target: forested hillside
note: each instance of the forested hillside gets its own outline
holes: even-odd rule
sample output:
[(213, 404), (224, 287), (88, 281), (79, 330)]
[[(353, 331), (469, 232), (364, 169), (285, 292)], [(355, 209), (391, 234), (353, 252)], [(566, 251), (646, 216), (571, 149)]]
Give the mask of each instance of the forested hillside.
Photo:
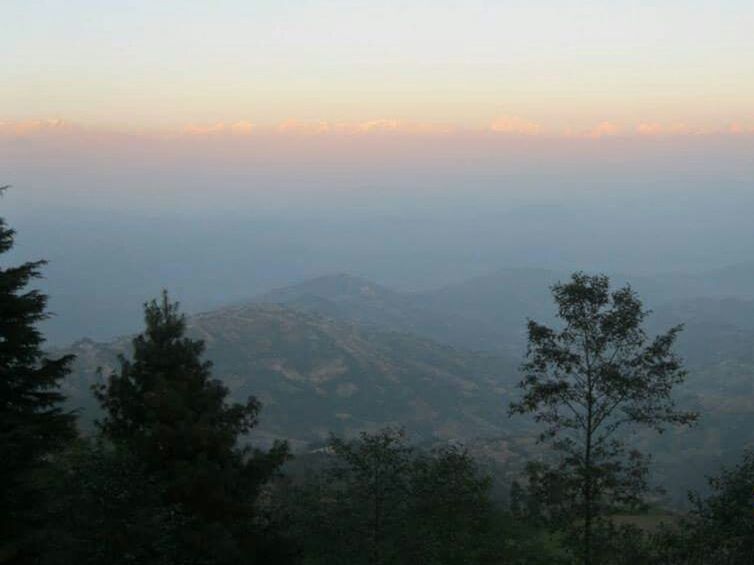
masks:
[[(267, 437), (284, 438), (299, 446), (325, 440), (331, 432), (352, 436), (359, 431), (374, 430), (386, 425), (403, 425), (419, 439), (465, 439), (497, 435), (511, 427), (502, 403), (513, 394), (517, 381), (516, 362), (497, 355), (471, 353), (409, 334), (379, 330), (274, 305), (250, 305), (218, 310), (192, 317), (188, 324), (189, 335), (205, 341), (208, 359), (213, 360), (215, 373), (228, 387), (233, 398), (243, 398), (253, 393), (263, 404), (265, 409), (257, 432)], [(99, 380), (97, 369), (102, 368), (104, 376), (117, 365), (117, 355), (130, 353), (130, 339), (124, 338), (108, 344), (100, 344), (85, 340), (57, 353), (75, 354), (74, 376), (66, 386), (71, 405), (85, 408), (90, 418), (95, 409), (89, 386)]]
[[(235, 399), (254, 393), (265, 406), (256, 437), (268, 443), (275, 438), (287, 438), (295, 449), (304, 451), (323, 442), (331, 432), (348, 436), (387, 425), (404, 425), (416, 442), (464, 440), (507, 481), (521, 466), (526, 454), (538, 452), (529, 424), (507, 416), (505, 406), (517, 393), (518, 367), (525, 351), (525, 319), (553, 320), (548, 285), (560, 275), (546, 270), (515, 270), (424, 293), (400, 293), (360, 277), (342, 274), (313, 279), (260, 296), (248, 304), (225, 308), (190, 317), (188, 334), (206, 341), (208, 357)], [(688, 382), (677, 394), (680, 403), (705, 415), (697, 427), (639, 440), (655, 456), (655, 482), (668, 485), (664, 503), (684, 507), (687, 489), (705, 489), (704, 472), (712, 473), (722, 463), (734, 463), (744, 446), (754, 442), (754, 303), (743, 298), (683, 298), (659, 304), (647, 320), (651, 332), (683, 323), (677, 348), (689, 372)], [(84, 340), (58, 352), (75, 354), (74, 376), (65, 385), (70, 405), (82, 408), (83, 422), (89, 422), (98, 413), (88, 387), (98, 380), (98, 366), (107, 374), (115, 365), (118, 354), (129, 352), (129, 340), (125, 337), (108, 344)]]

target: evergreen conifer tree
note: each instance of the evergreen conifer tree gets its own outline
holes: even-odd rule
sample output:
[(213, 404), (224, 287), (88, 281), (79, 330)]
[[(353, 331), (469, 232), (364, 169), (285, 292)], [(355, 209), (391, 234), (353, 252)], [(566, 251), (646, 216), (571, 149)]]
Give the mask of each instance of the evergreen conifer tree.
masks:
[[(62, 446), (75, 435), (74, 416), (64, 411), (62, 405), (64, 398), (59, 389), (61, 381), (69, 371), (70, 356), (53, 359), (45, 358), (41, 347), (44, 340), (36, 324), (46, 318), (47, 297), (38, 290), (28, 289), (29, 283), (38, 278), (45, 261), (34, 261), (15, 266), (0, 265), (0, 510), (0, 563), (28, 563), (38, 547), (34, 535), (40, 531), (39, 510), (43, 507), (40, 475), (50, 454)], [(13, 248), (15, 233), (0, 217), (0, 256)]]
[(203, 342), (185, 337), (186, 320), (164, 292), (161, 301), (152, 301), (145, 306), (146, 331), (133, 340), (133, 360), (121, 359), (121, 368), (95, 391), (107, 415), (99, 425), (103, 435), (118, 448), (127, 450), (143, 463), (145, 474), (159, 486), (162, 506), (173, 508), (181, 523), (176, 544), (179, 550), (172, 562), (191, 563), (252, 563), (267, 559), (272, 548), (271, 537), (263, 534), (257, 501), (261, 490), (287, 457), (287, 445), (279, 442), (268, 452), (238, 447), (239, 438), (255, 426), (260, 405), (253, 396), (243, 404), (227, 404), (228, 390), (221, 382), (212, 378), (210, 363), (202, 360)]

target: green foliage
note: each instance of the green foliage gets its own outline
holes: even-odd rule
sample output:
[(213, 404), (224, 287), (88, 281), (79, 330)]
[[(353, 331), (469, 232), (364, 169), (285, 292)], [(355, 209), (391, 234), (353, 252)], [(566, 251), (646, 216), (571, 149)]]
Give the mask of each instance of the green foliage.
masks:
[[(61, 406), (64, 399), (59, 387), (63, 378), (67, 375), (71, 356), (49, 359), (42, 353), (43, 338), (36, 325), (46, 318), (47, 297), (37, 290), (28, 290), (29, 283), (41, 276), (40, 271), (45, 261), (36, 261), (10, 267), (0, 265), (0, 563), (28, 562), (39, 549), (40, 513), (44, 506), (47, 459), (75, 436), (73, 415), (64, 412)], [(13, 248), (15, 233), (0, 217), (0, 256)]]
[(742, 565), (750, 563), (754, 549), (754, 451), (748, 450), (741, 462), (733, 468), (723, 469), (719, 475), (709, 479), (711, 494), (705, 498), (696, 493), (689, 496), (693, 505), (692, 512), (673, 527), (666, 527), (654, 537), (654, 559), (655, 563), (672, 564), (705, 565), (709, 563), (729, 565)]
[(496, 508), (490, 498), (490, 479), (482, 475), (474, 461), (462, 447), (448, 446), (426, 452), (409, 447), (402, 431), (388, 428), (373, 434), (364, 433), (351, 442), (334, 437), (328, 445), (329, 461), (324, 471), (306, 477), (303, 483), (287, 490), (294, 537), (301, 541), (304, 563), (369, 565), (423, 563), (440, 565), (502, 563), (557, 563), (557, 543), (548, 545), (538, 530)]
[(147, 472), (143, 463), (133, 453), (97, 442), (82, 441), (55, 460), (55, 497), (48, 511), (55, 521), (50, 533), (50, 542), (43, 563), (80, 563), (85, 564), (124, 563), (171, 564), (180, 551), (180, 532), (187, 519), (178, 506), (170, 506), (162, 503), (160, 486)]
[[(433, 337), (447, 343), (491, 351), (502, 349), (520, 355), (526, 333), (520, 331), (526, 316), (555, 327), (546, 284), (561, 275), (550, 272), (528, 273), (497, 275), (458, 286), (454, 292), (396, 294), (367, 281), (335, 276), (324, 287), (306, 282), (294, 292), (270, 294), (263, 299), (299, 307), (301, 298), (320, 298), (337, 304), (339, 312), (310, 306), (304, 309), (323, 313), (325, 318), (276, 306), (250, 305), (221, 309), (189, 318), (187, 335), (207, 341), (206, 358), (213, 360), (213, 374), (228, 386), (233, 401), (243, 401), (250, 393), (265, 399), (264, 415), (255, 433), (288, 439), (295, 448), (325, 440), (329, 431), (344, 436), (398, 422), (416, 439), (427, 440), (436, 437), (461, 439), (468, 445), (496, 437), (505, 437), (508, 445), (490, 456), (505, 461), (505, 475), (537, 456), (542, 447), (532, 446), (533, 422), (527, 418), (508, 419), (500, 410), (500, 398), (514, 393), (516, 378), (515, 362), (451, 348), (409, 335), (370, 330), (345, 320), (368, 323), (373, 327)], [(705, 474), (714, 473), (720, 463), (733, 464), (742, 446), (754, 443), (754, 396), (751, 385), (754, 333), (754, 302), (743, 300), (707, 298), (684, 299), (687, 293), (703, 295), (709, 290), (698, 286), (689, 292), (689, 281), (662, 283), (663, 291), (641, 278), (642, 298), (653, 304), (653, 314), (644, 320), (650, 336), (684, 322), (673, 349), (682, 356), (690, 375), (674, 395), (679, 402), (704, 414), (703, 422), (691, 429), (678, 427), (658, 436), (649, 428), (639, 430), (630, 445), (652, 456), (651, 481), (664, 487), (663, 503), (678, 509), (684, 508), (687, 491), (705, 489)], [(76, 354), (65, 390), (70, 408), (80, 408), (82, 429), (98, 414), (89, 390), (98, 366), (115, 369), (118, 353), (130, 354), (130, 338), (122, 338), (106, 344), (83, 340), (55, 355)], [(423, 304), (432, 310), (431, 318), (417, 317), (416, 308)], [(448, 307), (459, 316), (446, 316)]]
[(403, 433), (392, 430), (386, 430), (374, 435), (363, 434), (359, 441), (349, 442), (333, 437), (327, 448), (334, 459), (326, 470), (296, 489), (292, 501), (296, 535), (303, 543), (304, 563), (369, 564), (395, 563), (400, 558), (406, 523), (410, 482), (409, 471), (413, 456), (411, 448), (405, 445)]
[[(570, 282), (552, 287), (562, 326), (556, 330), (530, 321), (528, 355), (523, 367), (523, 399), (511, 405), (511, 413), (531, 413), (546, 426), (538, 440), (551, 443), (561, 457), (555, 463), (533, 461), (526, 466), (527, 486), (512, 484), (510, 512), (503, 511), (491, 500), (491, 482), (464, 448), (454, 445), (423, 452), (409, 445), (402, 431), (389, 428), (348, 441), (333, 436), (320, 455), (326, 463), (321, 473), (309, 469), (302, 483), (280, 478), (279, 469), (289, 455), (285, 442), (265, 451), (240, 446), (257, 423), (260, 406), (254, 397), (231, 404), (227, 386), (212, 377), (211, 363), (203, 361), (204, 342), (187, 337), (186, 320), (166, 295), (145, 305), (146, 330), (132, 341), (132, 358), (120, 355), (119, 368), (94, 390), (104, 414), (96, 439), (74, 441), (74, 417), (61, 409), (60, 381), (67, 375), (71, 355), (48, 360), (41, 351), (43, 339), (35, 325), (45, 318), (46, 296), (26, 286), (40, 276), (43, 260), (0, 270), (0, 563), (195, 565), (302, 562), (308, 565), (570, 564), (575, 563), (692, 565), (749, 563), (754, 549), (754, 452), (748, 452), (740, 464), (709, 480), (711, 496), (692, 495), (693, 512), (655, 530), (623, 522), (613, 512), (638, 507), (647, 488), (647, 458), (627, 445), (621, 428), (638, 424), (661, 432), (667, 424), (691, 424), (697, 415), (677, 410), (670, 394), (686, 375), (673, 349), (680, 326), (649, 340), (642, 326), (648, 313), (630, 287), (611, 292), (608, 277), (574, 274)], [(358, 333), (354, 327), (277, 309), (259, 308), (201, 320), (196, 330), (213, 337), (213, 347), (227, 359), (231, 378), (252, 369), (299, 399), (277, 409), (293, 420), (312, 408), (311, 395), (321, 396), (336, 419), (352, 419), (339, 402), (361, 411), (357, 427), (372, 425), (391, 406), (402, 417), (417, 408), (415, 386), (426, 404), (479, 426), (504, 382), (494, 377), (497, 360), (466, 357), (453, 349), (401, 334)], [(0, 255), (13, 248), (14, 233), (0, 218)], [(251, 339), (232, 324), (254, 324), (265, 340)], [(475, 411), (453, 401), (459, 388), (477, 404)], [(385, 378), (396, 384), (391, 396), (383, 396)]]
[(417, 456), (411, 469), (410, 484), (409, 529), (410, 533), (408, 557), (414, 556), (413, 562), (444, 564), (479, 563), (489, 561), (489, 548), (480, 532), (490, 531), (493, 508), (489, 496), (491, 479), (480, 475), (474, 462), (462, 448), (452, 446), (438, 449), (428, 454), (424, 453)]
[[(138, 461), (137, 469), (157, 491), (158, 515), (168, 516), (168, 524), (162, 529), (171, 532), (171, 546), (177, 549), (169, 555), (172, 563), (237, 563), (260, 562), (271, 548), (267, 546), (269, 539), (260, 533), (259, 494), (287, 457), (287, 446), (279, 442), (268, 452), (238, 447), (238, 439), (256, 425), (259, 403), (252, 397), (244, 404), (226, 404), (227, 389), (218, 381), (211, 378), (210, 364), (201, 360), (204, 343), (185, 337), (185, 319), (165, 293), (160, 302), (152, 301), (145, 306), (146, 331), (133, 340), (133, 361), (122, 357), (120, 371), (110, 375), (106, 384), (96, 387), (95, 392), (105, 411), (105, 418), (99, 424), (103, 438), (112, 443), (116, 453), (124, 453), (127, 461)], [(142, 552), (155, 552), (154, 540), (148, 538)], [(181, 526), (176, 529), (171, 525), (178, 515)], [(126, 496), (138, 502), (139, 497), (130, 492)]]
[(511, 414), (533, 413), (536, 421), (546, 424), (539, 441), (549, 441), (561, 457), (555, 466), (539, 463), (529, 466), (529, 482), (549, 515), (559, 527), (575, 528), (574, 540), (584, 563), (595, 562), (594, 530), (600, 518), (617, 509), (636, 506), (647, 487), (647, 460), (636, 449), (628, 449), (618, 431), (626, 425), (644, 425), (661, 432), (666, 424), (688, 424), (694, 421), (695, 414), (676, 410), (671, 394), (673, 387), (684, 381), (685, 373), (672, 348), (680, 326), (649, 340), (642, 326), (647, 314), (635, 293), (628, 287), (611, 292), (608, 277), (575, 273), (569, 283), (555, 285), (552, 289), (562, 327), (556, 330), (532, 321), (528, 323), (529, 344), (526, 361), (522, 366), (522, 400), (511, 404)]
[(741, 462), (734, 469), (724, 469), (720, 475), (710, 479), (711, 495), (704, 499), (697, 495), (692, 496), (692, 501), (696, 503), (696, 508), (693, 516), (705, 545), (718, 562), (739, 563), (751, 558), (754, 550), (754, 451), (748, 451)]

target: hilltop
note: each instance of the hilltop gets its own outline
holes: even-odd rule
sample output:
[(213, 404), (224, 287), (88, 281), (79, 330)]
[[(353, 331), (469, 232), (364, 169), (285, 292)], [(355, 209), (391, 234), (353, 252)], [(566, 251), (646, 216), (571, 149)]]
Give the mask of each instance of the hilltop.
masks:
[[(252, 304), (208, 312), (189, 318), (189, 334), (206, 342), (206, 358), (214, 362), (214, 375), (225, 382), (236, 400), (253, 394), (263, 402), (263, 409), (259, 429), (262, 436), (286, 438), (298, 444), (322, 441), (330, 432), (349, 435), (361, 430), (378, 428), (387, 424), (402, 425), (421, 439), (460, 439), (499, 434), (511, 426), (506, 414), (508, 398), (516, 381), (515, 363), (500, 356), (468, 352), (409, 334), (381, 330), (277, 305)], [(105, 344), (83, 339), (63, 351), (77, 356), (68, 391), (74, 405), (91, 411), (93, 406), (87, 387), (98, 379), (96, 369), (101, 366), (106, 373), (116, 367), (118, 353), (129, 353), (129, 339), (124, 337)]]

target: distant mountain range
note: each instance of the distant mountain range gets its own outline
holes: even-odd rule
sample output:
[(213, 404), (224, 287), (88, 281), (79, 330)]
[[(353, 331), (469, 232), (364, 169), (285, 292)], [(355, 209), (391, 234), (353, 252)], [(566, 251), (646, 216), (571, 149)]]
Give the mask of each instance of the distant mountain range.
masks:
[[(257, 439), (288, 438), (296, 449), (322, 442), (330, 432), (346, 435), (387, 425), (403, 425), (417, 441), (465, 440), (497, 464), (509, 460), (511, 452), (532, 453), (531, 421), (506, 416), (508, 403), (516, 393), (517, 369), (524, 353), (526, 317), (549, 323), (554, 319), (549, 286), (568, 274), (534, 269), (505, 271), (428, 292), (398, 292), (360, 277), (344, 274), (320, 277), (260, 295), (249, 302), (189, 317), (189, 334), (206, 341), (206, 357), (214, 362), (214, 374), (226, 383), (237, 400), (252, 394), (264, 402)], [(754, 444), (754, 301), (743, 297), (697, 296), (694, 285), (679, 287), (677, 279), (662, 282), (637, 279), (635, 287), (653, 311), (647, 323), (650, 333), (681, 323), (686, 326), (677, 346), (689, 370), (689, 379), (677, 393), (682, 405), (699, 409), (703, 417), (697, 428), (656, 438), (647, 435), (645, 447), (656, 453), (658, 475), (675, 478), (675, 500), (683, 500), (685, 489), (701, 487), (701, 471), (715, 472), (721, 461), (734, 461), (745, 446)], [(54, 353), (73, 352), (77, 357), (67, 391), (72, 405), (81, 408), (89, 422), (97, 411), (88, 388), (97, 378), (97, 366), (106, 373), (116, 366), (117, 354), (129, 352), (130, 338), (123, 337), (105, 344), (84, 339)]]
[(352, 321), (373, 327), (420, 335), (445, 343), (470, 350), (509, 353), (517, 351), (523, 324), (495, 324), (485, 316), (481, 316), (474, 308), (465, 308), (464, 297), (449, 296), (445, 300), (444, 293), (451, 293), (452, 289), (420, 293), (400, 293), (363, 278), (345, 274), (315, 278), (296, 285), (266, 293), (253, 300), (258, 303), (276, 303), (300, 310), (317, 313), (335, 319)]
[[(546, 323), (554, 323), (554, 309), (550, 288), (555, 282), (568, 280), (568, 273), (538, 269), (509, 269), (434, 290), (421, 292), (397, 292), (363, 278), (345, 274), (320, 277), (260, 295), (253, 300), (257, 303), (275, 303), (299, 310), (317, 313), (333, 319), (353, 321), (381, 328), (416, 334), (468, 350), (491, 352), (520, 359), (525, 349), (527, 318)], [(749, 270), (742, 268), (723, 270), (718, 278), (726, 280), (736, 292), (729, 295), (719, 286), (710, 282), (709, 275), (671, 275), (650, 278), (615, 275), (611, 278), (616, 286), (630, 282), (652, 313), (646, 322), (649, 332), (659, 332), (683, 323), (686, 328), (679, 340), (679, 351), (692, 366), (697, 367), (727, 359), (754, 361), (754, 300), (745, 297), (747, 289), (754, 297), (754, 268), (747, 288), (744, 274)], [(728, 271), (743, 275), (735, 282)]]
[[(215, 362), (217, 372), (237, 395), (256, 394), (265, 402), (265, 418), (271, 433), (315, 437), (334, 431), (362, 428), (385, 422), (398, 422), (428, 398), (434, 399), (426, 414), (411, 416), (415, 422), (425, 419), (422, 434), (442, 434), (454, 428), (463, 436), (507, 427), (508, 423), (492, 415), (502, 404), (498, 398), (490, 414), (485, 400), (491, 390), (510, 391), (525, 348), (525, 324), (528, 317), (549, 323), (554, 319), (549, 286), (568, 275), (549, 270), (515, 269), (480, 277), (430, 292), (398, 292), (358, 276), (339, 274), (316, 278), (257, 296), (251, 302), (190, 317), (190, 331), (207, 342), (207, 356)], [(649, 331), (663, 331), (672, 325), (685, 324), (677, 347), (694, 376), (721, 373), (719, 366), (754, 366), (754, 301), (741, 298), (695, 297), (689, 285), (679, 289), (676, 280), (664, 283), (639, 279), (635, 287), (654, 310), (648, 321)], [(78, 355), (77, 372), (89, 382), (97, 365), (110, 370), (118, 353), (127, 351), (129, 339), (123, 338), (102, 345), (85, 339), (66, 349)], [(450, 410), (452, 397), (464, 399), (464, 406), (480, 403), (473, 419), (465, 406), (462, 412), (468, 419)], [(285, 411), (311, 415), (306, 422), (306, 434), (298, 433)], [(709, 376), (693, 389), (703, 395), (712, 384)], [(84, 399), (79, 382), (70, 393)], [(677, 287), (680, 298), (663, 301)], [(730, 379), (714, 385), (716, 389), (730, 385)], [(739, 379), (754, 378), (744, 369)], [(321, 411), (322, 419), (313, 418)]]

